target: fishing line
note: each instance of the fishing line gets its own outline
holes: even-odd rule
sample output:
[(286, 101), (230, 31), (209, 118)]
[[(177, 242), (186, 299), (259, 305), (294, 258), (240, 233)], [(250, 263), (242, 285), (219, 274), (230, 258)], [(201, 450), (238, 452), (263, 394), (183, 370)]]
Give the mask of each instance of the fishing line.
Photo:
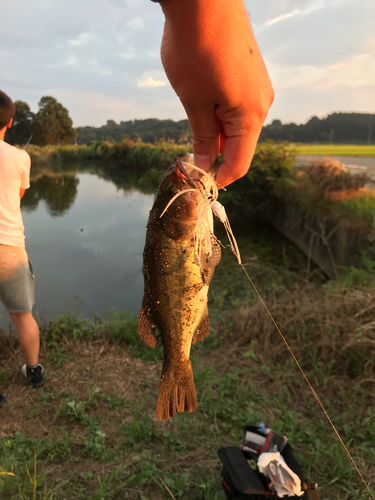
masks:
[[(239, 249), (224, 208), (217, 200), (218, 196), (218, 190), (215, 181), (210, 174), (195, 166), (186, 162), (182, 162), (183, 168), (193, 169), (199, 171), (207, 180), (207, 187), (200, 181), (204, 190), (196, 189), (188, 189), (178, 192), (169, 202), (160, 217), (162, 217), (171, 204), (183, 193), (195, 191), (201, 194), (203, 198), (202, 203), (206, 209), (201, 209), (199, 205), (197, 211), (197, 227), (200, 223), (202, 214), (203, 225), (206, 226), (204, 222), (205, 216), (212, 210), (220, 221), (224, 224), (232, 251), (236, 255), (239, 264), (245, 273), (258, 297), (289, 351), (308, 385), (347, 454), (354, 467), (372, 498), (374, 500), (375, 497), (340, 435), (323, 404), (310, 382), (289, 345), (264, 301), (255, 285), (247, 272), (244, 265), (241, 261)], [(200, 234), (196, 236), (195, 251), (200, 254), (201, 250), (201, 244), (200, 239), (205, 236)], [(211, 255), (211, 247), (207, 246), (208, 251)], [(208, 229), (205, 227), (203, 233)]]
[[(23, 148), (24, 151), (26, 148), (29, 144), (34, 134), (34, 130), (29, 139)], [(35, 127), (34, 128), (35, 130)]]
[(246, 270), (243, 264), (240, 264), (256, 293), (258, 297), (268, 314), (273, 323), (280, 335), (293, 358), (307, 383), (313, 394), (319, 404), (330, 424), (334, 430), (338, 438), (359, 475), (361, 479), (365, 485), (373, 500), (375, 500), (375, 497), (366, 481), (351, 455), (343, 440), (340, 435), (328, 414), (324, 406), (298, 361), (287, 341), (281, 331), (272, 315), (252, 280)]

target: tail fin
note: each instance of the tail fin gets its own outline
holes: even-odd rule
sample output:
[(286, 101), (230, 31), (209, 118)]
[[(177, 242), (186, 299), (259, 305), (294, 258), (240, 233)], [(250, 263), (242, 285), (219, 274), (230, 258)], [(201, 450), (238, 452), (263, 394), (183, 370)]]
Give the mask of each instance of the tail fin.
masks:
[(177, 413), (186, 411), (191, 412), (195, 411), (197, 407), (197, 401), (192, 368), (190, 360), (185, 361), (180, 361), (178, 365), (164, 364), (162, 373), (156, 412), (156, 417), (158, 421), (162, 420), (166, 420), (176, 415)]

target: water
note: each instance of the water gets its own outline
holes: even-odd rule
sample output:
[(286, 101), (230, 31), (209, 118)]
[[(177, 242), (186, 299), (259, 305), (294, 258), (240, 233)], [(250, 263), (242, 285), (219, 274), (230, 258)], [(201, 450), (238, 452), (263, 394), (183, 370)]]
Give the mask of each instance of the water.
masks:
[[(140, 192), (124, 179), (119, 168), (109, 173), (96, 164), (67, 166), (64, 170), (50, 169), (33, 172), (30, 189), (26, 191), (22, 204), (22, 213), (25, 227), (26, 247), (36, 275), (36, 300), (33, 313), (42, 321), (70, 312), (90, 318), (108, 308), (138, 312), (143, 293), (142, 258), (146, 224), (154, 196)], [(7, 329), (11, 321), (0, 302), (0, 327)]]

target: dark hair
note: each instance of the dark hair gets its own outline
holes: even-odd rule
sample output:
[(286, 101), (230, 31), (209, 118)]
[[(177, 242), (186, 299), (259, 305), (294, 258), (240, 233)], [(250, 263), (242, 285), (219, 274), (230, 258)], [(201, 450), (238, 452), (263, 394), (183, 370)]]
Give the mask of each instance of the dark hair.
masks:
[(16, 109), (14, 104), (12, 100), (3, 92), (0, 89), (0, 130), (6, 126), (7, 126), (10, 120), (14, 117)]

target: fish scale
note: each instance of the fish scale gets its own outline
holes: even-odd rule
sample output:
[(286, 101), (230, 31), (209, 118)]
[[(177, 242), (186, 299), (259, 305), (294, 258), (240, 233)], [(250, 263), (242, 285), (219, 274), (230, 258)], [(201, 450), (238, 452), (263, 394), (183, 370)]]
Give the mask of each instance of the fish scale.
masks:
[(168, 419), (180, 412), (186, 411), (191, 412), (197, 408), (197, 402), (190, 356), (191, 344), (208, 336), (209, 324), (207, 306), (207, 295), (214, 268), (220, 259), (220, 248), (215, 240), (213, 246), (214, 252), (210, 258), (206, 257), (199, 263), (194, 252), (194, 237), (197, 221), (197, 207), (201, 199), (199, 193), (182, 193), (177, 202), (172, 203), (164, 214), (164, 209), (175, 195), (189, 187), (196, 189), (197, 185), (193, 178), (189, 176), (183, 167), (178, 157), (175, 164), (168, 169), (162, 180), (148, 219), (145, 247), (143, 255), (143, 270), (145, 287), (144, 296), (139, 317), (139, 332), (142, 339), (152, 347), (162, 345), (164, 349), (164, 357), (156, 415), (158, 420)]

